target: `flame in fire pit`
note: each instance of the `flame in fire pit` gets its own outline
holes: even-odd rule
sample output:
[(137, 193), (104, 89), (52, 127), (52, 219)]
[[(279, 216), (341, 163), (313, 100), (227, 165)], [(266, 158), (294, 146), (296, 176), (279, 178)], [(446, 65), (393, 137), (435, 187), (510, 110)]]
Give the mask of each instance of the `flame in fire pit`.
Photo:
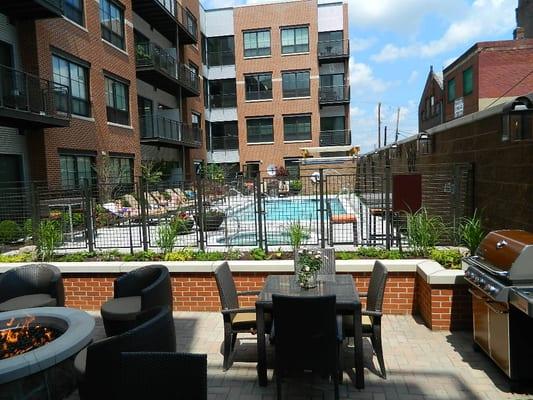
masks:
[(6, 328), (0, 330), (0, 360), (8, 358), (22, 354), (41, 346), (45, 345), (61, 335), (61, 332), (54, 328), (41, 326), (39, 323), (35, 323), (35, 316), (29, 316), (16, 325), (16, 318), (13, 318), (5, 324)]

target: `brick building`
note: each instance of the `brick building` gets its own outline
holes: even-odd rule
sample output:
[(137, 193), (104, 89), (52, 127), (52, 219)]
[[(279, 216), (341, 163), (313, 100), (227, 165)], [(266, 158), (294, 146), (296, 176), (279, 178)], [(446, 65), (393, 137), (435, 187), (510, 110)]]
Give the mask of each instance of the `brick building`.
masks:
[(241, 170), (250, 175), (282, 166), (297, 174), (298, 166), (296, 161), (302, 154), (301, 148), (351, 144), (349, 125), (349, 76), (348, 5), (346, 1), (319, 5), (316, 0), (299, 0), (202, 11), (201, 26), (205, 51), (203, 55), (204, 91), (205, 90), (207, 159), (209, 163), (225, 164), (228, 171), (235, 172)]
[(530, 73), (533, 57), (533, 40), (528, 39), (512, 40), (476, 43), (443, 71), (444, 87), (444, 121), (449, 121), (459, 117), (473, 113), (501, 103), (507, 102), (518, 96), (528, 94), (533, 86), (533, 77)]
[(443, 122), (443, 106), (444, 90), (443, 86), (442, 75), (435, 73), (432, 66), (431, 66), (422, 94), (418, 109), (419, 114), (419, 131), (423, 131), (439, 124)]
[(533, 0), (518, 0), (518, 6), (516, 9), (516, 15), (517, 27), (514, 32), (514, 39), (525, 38), (533, 38)]

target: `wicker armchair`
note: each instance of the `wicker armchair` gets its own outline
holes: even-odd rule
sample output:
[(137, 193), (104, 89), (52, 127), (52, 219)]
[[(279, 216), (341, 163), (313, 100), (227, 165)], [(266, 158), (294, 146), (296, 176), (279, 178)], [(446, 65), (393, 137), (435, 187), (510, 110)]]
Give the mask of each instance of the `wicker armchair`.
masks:
[(101, 313), (105, 330), (107, 336), (113, 336), (125, 332), (135, 325), (135, 321), (138, 314), (153, 307), (162, 306), (168, 306), (171, 310), (173, 302), (171, 284), (169, 271), (165, 266), (159, 265), (149, 265), (132, 271), (118, 278), (114, 282), (114, 298), (103, 304), (101, 308)]
[[(224, 345), (223, 356), (224, 354), (223, 369), (225, 370), (229, 369), (231, 362), (231, 358), (235, 345), (238, 333), (244, 333), (256, 330), (256, 316), (255, 307), (250, 307), (244, 308), (239, 306), (239, 296), (245, 296), (258, 295), (260, 291), (247, 291), (237, 292), (231, 271), (227, 262), (224, 262), (216, 268), (214, 273), (219, 293), (224, 323)], [(269, 333), (270, 321), (265, 321), (267, 325), (266, 328)]]
[(121, 356), (121, 371), (122, 375), (120, 392), (122, 400), (170, 399), (207, 400), (207, 354), (188, 354), (168, 352), (124, 352)]
[(138, 315), (136, 321), (137, 326), (127, 332), (95, 342), (80, 352), (76, 357), (74, 363), (75, 369), (78, 376), (80, 398), (84, 400), (89, 399), (116, 399), (120, 397), (121, 390), (120, 386), (121, 374), (121, 352), (174, 352), (176, 348), (176, 340), (174, 323), (171, 310), (168, 306), (150, 309)]
[(334, 385), (335, 400), (339, 398), (339, 382), (342, 377), (342, 370), (339, 357), (342, 340), (336, 316), (336, 296), (303, 297), (274, 295), (272, 297), (273, 303), (273, 316), (275, 327), (275, 372), (278, 400), (282, 399), (282, 385), (284, 377), (293, 371), (313, 370), (325, 376), (331, 375)]
[[(372, 273), (369, 284), (368, 293), (360, 293), (360, 297), (366, 298), (366, 309), (362, 311), (363, 336), (370, 337), (374, 351), (377, 357), (383, 379), (386, 378), (386, 371), (383, 354), (381, 335), (381, 326), (382, 308), (386, 284), (388, 275), (388, 271), (384, 264), (380, 261), (376, 261)], [(353, 316), (344, 315), (343, 317), (343, 333), (344, 337), (353, 337)]]
[(57, 267), (47, 264), (30, 264), (11, 269), (0, 275), (0, 311), (8, 311), (26, 308), (49, 306), (64, 306), (65, 299), (63, 282), (60, 271)]

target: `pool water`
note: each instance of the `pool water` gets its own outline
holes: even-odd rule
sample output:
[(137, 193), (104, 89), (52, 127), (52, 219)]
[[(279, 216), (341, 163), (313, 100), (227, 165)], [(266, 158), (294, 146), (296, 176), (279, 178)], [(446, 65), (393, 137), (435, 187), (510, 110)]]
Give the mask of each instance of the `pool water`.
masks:
[[(315, 199), (268, 199), (263, 202), (265, 206), (265, 215), (267, 221), (306, 221), (318, 219), (320, 204), (319, 200)], [(253, 221), (255, 218), (255, 204), (250, 204), (244, 208), (235, 212), (233, 216), (240, 221)], [(346, 212), (339, 199), (335, 198), (329, 200), (330, 207), (333, 215), (345, 214)]]
[[(246, 232), (240, 232), (230, 235), (226, 239), (225, 237), (221, 237), (216, 240), (218, 244), (223, 244), (229, 246), (255, 246), (258, 244), (258, 240), (256, 232), (250, 231), (249, 232), (245, 231)], [(290, 237), (287, 231), (280, 232), (267, 232), (267, 241), (268, 245), (283, 245), (290, 244)], [(303, 236), (304, 241), (310, 239), (308, 234)]]

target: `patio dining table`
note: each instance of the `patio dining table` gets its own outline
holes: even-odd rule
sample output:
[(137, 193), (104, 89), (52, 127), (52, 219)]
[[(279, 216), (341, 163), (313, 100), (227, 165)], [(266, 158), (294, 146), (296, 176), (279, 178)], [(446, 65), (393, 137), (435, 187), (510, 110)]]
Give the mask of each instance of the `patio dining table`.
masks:
[(319, 280), (317, 287), (309, 289), (301, 288), (295, 275), (271, 275), (267, 276), (265, 283), (256, 301), (257, 345), (258, 357), (257, 372), (260, 386), (267, 386), (267, 380), (265, 321), (265, 313), (272, 312), (272, 294), (296, 296), (317, 296), (336, 295), (336, 309), (338, 314), (352, 314), (354, 318), (354, 343), (355, 371), (356, 379), (355, 386), (360, 389), (364, 388), (362, 323), (361, 306), (359, 295), (351, 275), (339, 274), (327, 280)]

